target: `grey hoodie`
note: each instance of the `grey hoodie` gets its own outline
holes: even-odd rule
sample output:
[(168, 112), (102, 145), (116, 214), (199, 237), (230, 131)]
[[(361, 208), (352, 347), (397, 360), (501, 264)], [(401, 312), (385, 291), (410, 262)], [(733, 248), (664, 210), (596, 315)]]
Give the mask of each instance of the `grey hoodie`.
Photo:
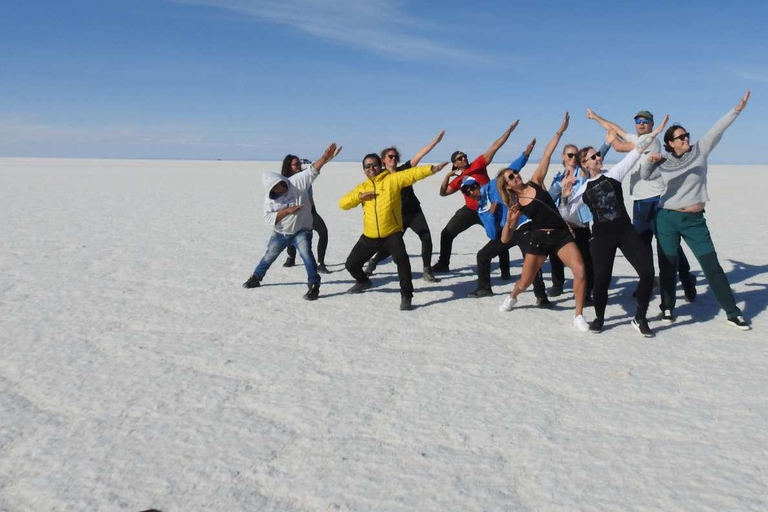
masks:
[[(311, 202), (308, 191), (314, 181), (319, 174), (311, 164), (308, 168), (288, 178), (273, 172), (266, 172), (261, 175), (266, 194), (264, 202), (264, 221), (278, 233), (286, 235), (291, 235), (303, 230), (312, 230), (312, 223)], [(274, 186), (281, 182), (285, 183), (288, 188), (286, 193), (275, 199), (270, 198), (270, 192)], [(304, 205), (300, 210), (284, 217), (281, 221), (277, 222), (277, 214), (281, 209), (296, 205)]]

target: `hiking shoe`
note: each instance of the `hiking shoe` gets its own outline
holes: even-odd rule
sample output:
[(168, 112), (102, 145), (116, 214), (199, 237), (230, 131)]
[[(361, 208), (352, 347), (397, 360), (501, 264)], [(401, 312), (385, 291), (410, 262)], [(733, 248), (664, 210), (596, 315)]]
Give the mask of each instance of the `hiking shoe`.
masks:
[(589, 323), (589, 331), (596, 334), (601, 332), (603, 328), (604, 323), (604, 319), (597, 318), (596, 319)]
[(689, 303), (694, 301), (697, 296), (696, 282), (696, 278), (693, 274), (689, 274), (687, 279), (683, 281), (683, 287), (685, 299)]
[(503, 312), (507, 312), (511, 311), (516, 304), (518, 299), (514, 298), (513, 298), (508, 295), (505, 298), (503, 303), (499, 307), (499, 311)]
[(751, 329), (750, 325), (744, 320), (742, 316), (738, 316), (727, 319), (727, 324), (737, 328), (738, 329), (746, 331)]
[(439, 280), (435, 277), (431, 268), (432, 267), (425, 267), (423, 271), (423, 273), (422, 277), (424, 281), (429, 282), (439, 282)]
[(251, 276), (250, 276), (248, 280), (242, 284), (242, 287), (248, 289), (255, 288), (260, 286), (260, 280), (257, 276), (253, 275)]
[(372, 287), (372, 282), (369, 280), (365, 280), (367, 281), (359, 282), (352, 286), (347, 292), (353, 294), (361, 293), (368, 289)]
[(574, 327), (581, 332), (585, 332), (589, 331), (590, 326), (589, 325), (582, 315), (578, 315), (574, 317), (573, 322)]
[(666, 310), (662, 309), (662, 312), (661, 319), (666, 322), (671, 323), (675, 321), (675, 317), (673, 314), (672, 310)]
[(488, 297), (493, 295), (492, 289), (490, 288), (477, 288), (477, 289), (469, 293), (468, 296), (470, 298), (481, 298)]
[(649, 338), (654, 336), (649, 326), (647, 319), (643, 318), (640, 319), (636, 318), (632, 318), (631, 324), (639, 333), (645, 337)]
[(331, 273), (327, 268), (324, 263), (318, 263), (317, 268), (317, 272), (320, 273), (325, 274), (329, 274)]
[(440, 261), (439, 261), (434, 265), (433, 265), (431, 269), (434, 274), (442, 273), (446, 273), (450, 271), (449, 266), (449, 265)]
[(289, 258), (291, 257), (287, 258), (283, 265), (283, 267), (291, 267), (295, 266), (295, 258)]
[(367, 276), (369, 276), (373, 275), (377, 266), (377, 263), (372, 259), (370, 260), (369, 260), (364, 271)]
[(563, 294), (563, 290), (562, 286), (557, 285), (553, 285), (546, 292), (547, 296), (552, 297), (557, 297)]
[(305, 300), (312, 301), (316, 300), (319, 296), (319, 284), (314, 284), (309, 287), (309, 289), (307, 292), (303, 297)]
[(400, 305), (399, 309), (402, 311), (409, 311), (413, 309), (412, 302), (412, 297), (402, 296)]
[(548, 308), (552, 306), (552, 304), (546, 296), (541, 296), (543, 297), (537, 297), (536, 301), (537, 307), (542, 308)]

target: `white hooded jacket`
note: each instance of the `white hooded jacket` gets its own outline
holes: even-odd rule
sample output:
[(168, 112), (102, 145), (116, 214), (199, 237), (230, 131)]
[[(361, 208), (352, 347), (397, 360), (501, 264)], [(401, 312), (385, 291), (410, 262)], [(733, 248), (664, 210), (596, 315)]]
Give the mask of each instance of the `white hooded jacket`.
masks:
[[(311, 164), (308, 168), (287, 178), (273, 172), (264, 172), (262, 178), (266, 193), (264, 204), (264, 221), (278, 233), (286, 235), (291, 235), (303, 230), (311, 230), (313, 223), (311, 208), (311, 202), (308, 191), (314, 181), (319, 174)], [(274, 200), (270, 196), (270, 190), (280, 182), (285, 183), (288, 188), (287, 192)], [(281, 209), (297, 205), (305, 205), (295, 213), (285, 216), (281, 221), (277, 222), (277, 214)]]

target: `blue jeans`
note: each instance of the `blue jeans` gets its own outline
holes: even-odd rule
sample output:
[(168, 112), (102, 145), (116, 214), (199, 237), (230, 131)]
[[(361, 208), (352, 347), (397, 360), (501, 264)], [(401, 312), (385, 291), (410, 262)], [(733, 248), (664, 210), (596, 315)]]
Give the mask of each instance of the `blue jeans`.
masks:
[(274, 232), (269, 240), (266, 252), (256, 267), (253, 274), (261, 281), (271, 265), (288, 246), (293, 246), (297, 249), (306, 269), (308, 278), (308, 285), (320, 284), (320, 277), (317, 271), (317, 264), (313, 253), (311, 244), (312, 236), (312, 230), (303, 230), (291, 235), (286, 235)]

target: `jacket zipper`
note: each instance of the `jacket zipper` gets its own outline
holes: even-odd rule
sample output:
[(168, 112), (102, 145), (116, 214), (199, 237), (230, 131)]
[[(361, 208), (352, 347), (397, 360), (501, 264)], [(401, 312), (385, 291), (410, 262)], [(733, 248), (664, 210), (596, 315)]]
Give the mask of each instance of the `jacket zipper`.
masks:
[(374, 212), (376, 224), (378, 238), (381, 238), (379, 226), (378, 215), (377, 199), (376, 190), (376, 183), (373, 179), (372, 181), (373, 185), (374, 199)]

